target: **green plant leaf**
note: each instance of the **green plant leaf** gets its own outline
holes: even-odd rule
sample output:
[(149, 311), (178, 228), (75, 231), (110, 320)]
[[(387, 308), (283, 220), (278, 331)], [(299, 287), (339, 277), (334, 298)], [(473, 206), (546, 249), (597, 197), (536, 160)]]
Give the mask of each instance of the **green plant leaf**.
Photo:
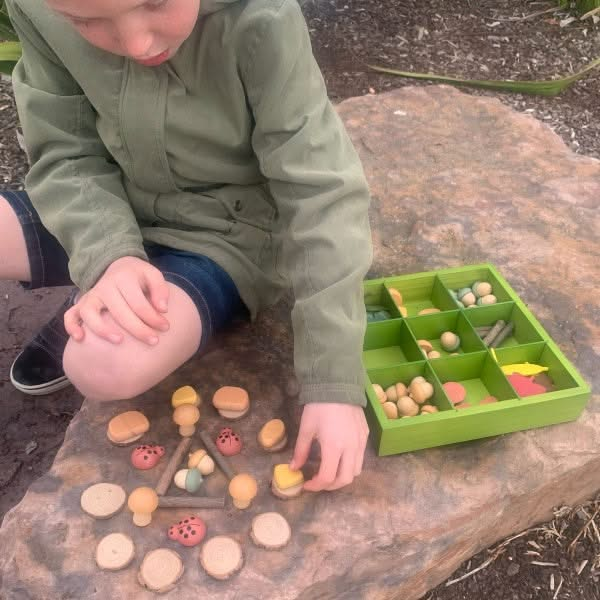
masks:
[(4, 42), (0, 43), (0, 61), (5, 62), (12, 62), (14, 63), (20, 59), (21, 53), (21, 46), (19, 42), (10, 41), (12, 42)]
[(600, 8), (600, 0), (576, 0), (576, 8), (578, 13), (583, 14), (587, 13), (595, 9)]
[(432, 74), (415, 73), (368, 65), (373, 70), (398, 76), (442, 82), (452, 84), (495, 90), (539, 95), (550, 96), (556, 96), (574, 82), (581, 78), (591, 70), (600, 65), (600, 57), (590, 63), (583, 69), (573, 75), (555, 80), (533, 81), (520, 81), (470, 80)]

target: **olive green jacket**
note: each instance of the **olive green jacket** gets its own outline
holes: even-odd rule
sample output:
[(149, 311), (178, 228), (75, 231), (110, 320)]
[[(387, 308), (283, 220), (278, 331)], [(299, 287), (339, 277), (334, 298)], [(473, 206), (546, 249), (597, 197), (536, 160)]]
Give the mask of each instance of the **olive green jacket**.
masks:
[(124, 255), (147, 259), (143, 241), (205, 254), (229, 272), (252, 315), (278, 299), (291, 286), (295, 300), (292, 312), (295, 367), (301, 386), (301, 402), (333, 402), (365, 404), (361, 355), (366, 316), (360, 285), (373, 258), (368, 216), (369, 193), (361, 164), (340, 120), (327, 97), (323, 79), (312, 53), (307, 27), (296, 0), (204, 0), (195, 30), (169, 62), (150, 68), (90, 46), (60, 15), (51, 12), (42, 0), (6, 0), (23, 47), (23, 55), (14, 72), (13, 85), (31, 167), (25, 186), (47, 229), (53, 233), (67, 251), (72, 281), (84, 291), (92, 287), (111, 263)]

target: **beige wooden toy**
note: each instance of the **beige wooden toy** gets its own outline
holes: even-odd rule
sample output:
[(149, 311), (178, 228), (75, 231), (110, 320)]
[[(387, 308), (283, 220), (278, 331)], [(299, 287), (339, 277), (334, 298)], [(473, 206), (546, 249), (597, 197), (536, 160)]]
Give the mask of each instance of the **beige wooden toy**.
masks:
[(140, 527), (144, 527), (150, 524), (152, 519), (152, 513), (158, 508), (158, 496), (153, 488), (146, 487), (137, 487), (130, 495), (128, 499), (128, 507), (133, 513), (133, 520), (134, 524)]
[(226, 580), (242, 568), (243, 564), (243, 556), (242, 549), (239, 543), (232, 538), (225, 536), (215, 536), (204, 543), (201, 549), (199, 559), (201, 565), (207, 573), (212, 577), (219, 580)]
[(130, 537), (121, 533), (112, 533), (102, 538), (96, 549), (95, 558), (97, 564), (102, 570), (116, 571), (127, 567), (133, 560), (135, 553), (135, 549), (134, 544)]
[(124, 505), (127, 498), (126, 492), (122, 487), (115, 484), (107, 483), (98, 483), (87, 488), (82, 494), (80, 499), (80, 503), (82, 510), (91, 516), (97, 519), (107, 519), (118, 513)]
[(221, 416), (227, 419), (234, 420), (241, 418), (249, 412), (250, 405), (248, 392), (241, 387), (225, 386), (217, 390), (214, 395), (212, 402), (214, 406), (218, 411)]
[(188, 455), (188, 468), (192, 469), (195, 468), (204, 476), (214, 473), (215, 465), (214, 461), (207, 452), (205, 449), (199, 449)]
[(176, 408), (173, 414), (173, 419), (176, 424), (179, 425), (179, 432), (182, 437), (190, 437), (194, 434), (196, 429), (195, 425), (200, 420), (200, 412), (198, 408), (191, 404), (182, 404)]
[(186, 404), (190, 404), (197, 407), (201, 405), (202, 401), (200, 396), (193, 387), (189, 386), (184, 386), (179, 388), (172, 394), (171, 401), (172, 407), (175, 409), (180, 406)]
[(258, 441), (263, 449), (269, 452), (276, 452), (282, 450), (286, 445), (288, 440), (285, 425), (281, 419), (272, 419), (265, 424), (261, 429), (258, 435)]
[(173, 589), (183, 574), (184, 570), (183, 562), (179, 556), (175, 551), (164, 548), (158, 548), (147, 553), (143, 560), (138, 573), (138, 581), (144, 587), (152, 591), (159, 593), (165, 593)]
[(141, 438), (143, 434), (147, 432), (150, 426), (148, 419), (140, 411), (127, 411), (117, 415), (110, 420), (107, 430), (107, 436), (110, 441), (117, 445), (127, 445), (132, 443)]
[(254, 517), (251, 527), (250, 536), (253, 542), (258, 546), (267, 549), (279, 549), (285, 546), (291, 538), (291, 529), (288, 522), (281, 514), (274, 512), (267, 512)]
[(240, 509), (245, 509), (249, 507), (253, 499), (256, 497), (258, 488), (255, 478), (248, 474), (244, 473), (235, 476), (230, 482), (228, 488), (229, 493), (232, 497), (234, 506)]
[(274, 466), (273, 475), (271, 486), (272, 493), (276, 496), (282, 499), (286, 499), (299, 496), (302, 492), (304, 481), (304, 477), (302, 471), (298, 470), (291, 470), (288, 464), (279, 464)]
[(175, 451), (171, 457), (155, 488), (156, 493), (160, 496), (166, 493), (177, 470), (184, 456), (189, 449), (192, 442), (191, 437), (184, 437), (179, 443)]

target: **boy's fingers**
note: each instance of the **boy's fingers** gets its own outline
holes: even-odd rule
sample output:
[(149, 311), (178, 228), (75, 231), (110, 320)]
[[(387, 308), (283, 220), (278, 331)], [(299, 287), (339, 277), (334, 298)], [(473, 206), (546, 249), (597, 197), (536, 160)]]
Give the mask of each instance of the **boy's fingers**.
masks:
[(122, 340), (122, 335), (115, 326), (111, 326), (107, 320), (103, 318), (101, 313), (104, 306), (100, 299), (92, 297), (81, 303), (80, 312), (81, 321), (85, 324), (87, 328), (99, 337), (113, 343), (120, 343)]
[(122, 296), (135, 315), (141, 319), (144, 323), (155, 330), (166, 331), (169, 329), (169, 324), (166, 318), (159, 313), (157, 311), (149, 301), (135, 280), (123, 284), (119, 288)]
[(159, 341), (156, 331), (145, 324), (135, 313), (120, 293), (118, 292), (111, 296), (110, 300), (107, 304), (107, 308), (111, 316), (118, 325), (132, 336), (141, 341), (150, 345), (155, 345)]
[(350, 484), (353, 480), (355, 475), (354, 471), (356, 462), (354, 454), (348, 451), (347, 451), (342, 454), (337, 473), (337, 476), (333, 482), (324, 489), (331, 491), (335, 490)]
[(295, 447), (294, 455), (290, 464), (290, 469), (294, 470), (298, 470), (302, 468), (306, 462), (308, 458), (314, 436), (314, 431), (313, 431), (303, 424), (302, 419)]
[(144, 275), (150, 300), (155, 309), (162, 313), (167, 312), (169, 295), (169, 287), (162, 274), (158, 269), (152, 268), (144, 270)]
[(79, 341), (83, 340), (84, 334), (83, 326), (81, 328), (81, 320), (78, 307), (74, 306), (66, 311), (64, 317), (64, 325), (67, 332), (74, 340)]
[(329, 451), (322, 455), (321, 463), (318, 474), (304, 484), (304, 489), (312, 492), (320, 491), (329, 487), (335, 481), (339, 463), (340, 463), (341, 453)]

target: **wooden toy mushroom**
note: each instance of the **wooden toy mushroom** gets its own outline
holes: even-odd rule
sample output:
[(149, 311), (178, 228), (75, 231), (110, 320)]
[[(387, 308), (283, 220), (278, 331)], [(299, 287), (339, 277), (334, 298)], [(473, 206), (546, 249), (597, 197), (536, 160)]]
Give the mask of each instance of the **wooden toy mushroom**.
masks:
[(188, 459), (188, 468), (192, 469), (196, 469), (204, 476), (208, 475), (214, 472), (215, 468), (214, 460), (208, 455), (207, 451), (203, 449), (199, 449), (194, 452), (189, 454)]
[(244, 473), (241, 474), (237, 475), (230, 481), (228, 489), (233, 501), (234, 506), (240, 509), (247, 509), (257, 494), (257, 482), (251, 475)]
[(128, 499), (128, 507), (133, 513), (133, 521), (136, 526), (143, 527), (149, 525), (152, 519), (152, 514), (158, 507), (158, 496), (153, 488), (146, 487), (140, 487), (133, 490)]
[(190, 404), (194, 406), (200, 406), (202, 401), (200, 395), (195, 391), (193, 387), (189, 386), (184, 386), (179, 388), (172, 394), (171, 403), (173, 408), (175, 409), (180, 406), (186, 404)]
[(200, 411), (196, 406), (189, 404), (184, 404), (177, 407), (174, 412), (173, 417), (174, 422), (179, 426), (179, 432), (182, 437), (191, 437), (195, 432), (195, 426), (200, 418)]
[(181, 469), (174, 475), (174, 484), (179, 488), (191, 493), (195, 493), (200, 487), (203, 481), (203, 477), (199, 470), (195, 469)]

